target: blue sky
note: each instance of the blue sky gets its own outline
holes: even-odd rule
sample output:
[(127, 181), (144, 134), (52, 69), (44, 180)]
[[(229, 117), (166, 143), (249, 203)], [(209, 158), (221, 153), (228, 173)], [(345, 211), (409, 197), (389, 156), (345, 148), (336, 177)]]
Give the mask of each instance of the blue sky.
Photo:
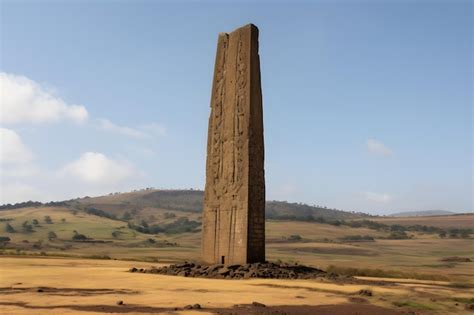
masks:
[(444, 209), (458, 211), (473, 211), (473, 93), (473, 6), (471, 1), (373, 1), (181, 2), (137, 1), (1, 1), (1, 56), (1, 203), (26, 200), (55, 200), (149, 187), (166, 188), (203, 188), (205, 180), (206, 133), (217, 35), (251, 22), (259, 26), (266, 151), (267, 199), (285, 200), (374, 213), (411, 210)]

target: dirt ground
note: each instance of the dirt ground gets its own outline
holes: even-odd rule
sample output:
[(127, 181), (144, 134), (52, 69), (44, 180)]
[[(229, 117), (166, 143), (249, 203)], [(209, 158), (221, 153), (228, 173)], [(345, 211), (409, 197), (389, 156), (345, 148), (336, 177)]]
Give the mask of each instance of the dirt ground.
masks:
[[(449, 283), (420, 281), (384, 281), (368, 279), (359, 284), (334, 283), (325, 279), (315, 280), (276, 280), (268, 279), (226, 280), (191, 278), (133, 273), (127, 272), (130, 267), (139, 265), (145, 268), (156, 264), (109, 260), (63, 259), (57, 258), (0, 257), (0, 314), (93, 314), (116, 313), (141, 314), (297, 314), (369, 314), (473, 314), (465, 310), (465, 301), (474, 297), (474, 290), (466, 288), (452, 288)], [(199, 304), (201, 309), (186, 310), (184, 306)], [(359, 295), (359, 290), (370, 290), (373, 296)]]

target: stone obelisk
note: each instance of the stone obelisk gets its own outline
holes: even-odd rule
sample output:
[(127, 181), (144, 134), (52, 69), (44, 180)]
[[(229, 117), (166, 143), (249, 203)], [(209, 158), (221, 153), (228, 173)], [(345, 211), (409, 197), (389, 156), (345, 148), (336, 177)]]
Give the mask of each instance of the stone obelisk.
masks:
[(202, 260), (207, 263), (239, 264), (265, 261), (265, 198), (264, 151), (262, 98), (258, 46), (258, 28), (250, 23), (230, 33), (219, 33), (215, 64), (211, 103), (211, 112), (209, 120), (204, 208), (203, 215)]

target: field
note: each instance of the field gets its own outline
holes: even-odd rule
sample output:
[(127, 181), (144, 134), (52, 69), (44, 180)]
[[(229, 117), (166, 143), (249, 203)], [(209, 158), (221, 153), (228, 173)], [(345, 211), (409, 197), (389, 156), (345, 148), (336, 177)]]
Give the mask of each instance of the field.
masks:
[[(388, 233), (364, 228), (355, 228), (308, 222), (286, 221), (270, 221), (266, 223), (267, 247), (267, 258), (272, 261), (297, 262), (314, 266), (324, 269), (331, 265), (343, 267), (354, 267), (354, 260), (358, 261), (356, 268), (365, 268), (403, 271), (407, 273), (434, 275), (443, 280), (447, 279), (458, 282), (471, 282), (474, 277), (473, 267), (471, 263), (440, 261), (446, 257), (456, 256), (474, 259), (473, 239), (440, 239), (437, 235), (429, 234), (413, 233), (414, 238), (400, 240), (382, 239)], [(109, 258), (161, 262), (169, 262), (185, 260), (198, 260), (200, 249), (200, 233), (159, 234), (153, 235), (140, 233), (128, 228), (126, 223), (80, 212), (74, 215), (68, 209), (59, 207), (43, 207), (9, 210), (0, 212), (0, 218), (13, 219), (8, 223), (19, 232), (8, 234), (11, 239), (10, 245), (5, 249), (6, 253), (35, 254), (45, 253), (51, 256), (71, 256), (88, 258)], [(32, 233), (20, 233), (23, 221), (37, 219), (40, 223)], [(347, 242), (340, 239), (352, 235), (369, 235), (376, 239), (371, 242)], [(75, 230), (92, 238), (96, 242), (75, 242), (71, 240)], [(48, 234), (51, 230), (57, 235), (57, 239), (48, 240)], [(42, 222), (44, 216), (50, 216), (53, 223), (49, 224)], [(291, 235), (299, 235), (302, 240), (294, 241), (289, 239)], [(111, 235), (114, 231), (121, 232), (116, 239)], [(159, 218), (159, 210), (155, 215)]]
[(411, 217), (391, 217), (375, 218), (374, 221), (375, 221), (387, 224), (392, 224), (411, 225), (420, 224), (445, 228), (472, 228), (474, 225), (474, 214), (463, 214), (461, 215), (437, 216)]
[[(126, 271), (132, 266), (147, 267), (151, 264), (110, 260), (65, 259), (55, 258), (26, 258), (3, 257), (0, 261), (0, 288), (2, 295), (0, 306), (3, 314), (100, 314), (107, 312), (146, 314), (156, 313), (173, 314), (248, 314), (254, 311), (258, 314), (262, 314), (263, 310), (270, 312), (289, 310), (299, 311), (303, 314), (381, 314), (406, 314), (407, 309), (418, 314), (470, 314), (464, 308), (464, 302), (469, 300), (474, 294), (472, 289), (450, 287), (447, 282), (417, 281), (398, 281), (390, 282), (366, 280), (363, 284), (346, 284), (315, 280), (266, 280), (262, 279), (242, 280), (217, 280), (130, 273)], [(254, 302), (263, 303), (266, 308), (234, 308), (233, 305), (248, 305)], [(198, 311), (184, 310), (185, 305), (193, 305), (199, 303), (202, 309)], [(362, 296), (357, 293), (361, 290), (370, 290), (373, 296)], [(124, 305), (118, 305), (117, 301), (122, 301)]]
[[(267, 305), (266, 310), (297, 312), (308, 315), (317, 310), (320, 314), (353, 314), (330, 308), (352, 306), (347, 310), (359, 310), (361, 314), (390, 314), (387, 309), (393, 309), (397, 312), (415, 311), (420, 314), (463, 314), (465, 307), (474, 303), (474, 246), (472, 234), (462, 237), (440, 236), (439, 231), (407, 230), (405, 239), (393, 239), (393, 231), (386, 227), (392, 225), (412, 226), (417, 225), (436, 226), (447, 229), (470, 229), (474, 224), (474, 215), (400, 218), (369, 217), (369, 220), (386, 224), (383, 228), (326, 222), (285, 220), (266, 220), (267, 257), (269, 261), (305, 264), (339, 274), (364, 278), (366, 282), (360, 283), (320, 280), (214, 280), (127, 273), (130, 267), (146, 267), (185, 261), (199, 261), (201, 242), (199, 224), (191, 230), (165, 230), (155, 233), (142, 231), (143, 226), (167, 226), (179, 221), (201, 223), (200, 211), (176, 210), (197, 205), (194, 193), (184, 206), (170, 199), (161, 202), (161, 207), (153, 207), (144, 194), (138, 193), (84, 199), (65, 205), (26, 207), (0, 211), (0, 236), (9, 238), (0, 245), (0, 285), (2, 292), (1, 313), (13, 314), (76, 313), (81, 312), (180, 313), (185, 305), (199, 303), (209, 312), (244, 314), (253, 310), (235, 310), (231, 308), (234, 304), (263, 303)], [(360, 296), (356, 293), (366, 287), (374, 293), (373, 297)], [(84, 207), (84, 202), (100, 212), (91, 212)], [(116, 306), (118, 300), (125, 300), (125, 305)], [(306, 305), (307, 309), (294, 309), (299, 305)], [(331, 210), (326, 210), (322, 214), (331, 215)], [(84, 239), (73, 239), (78, 235), (83, 235)], [(176, 208), (165, 208), (171, 204)]]

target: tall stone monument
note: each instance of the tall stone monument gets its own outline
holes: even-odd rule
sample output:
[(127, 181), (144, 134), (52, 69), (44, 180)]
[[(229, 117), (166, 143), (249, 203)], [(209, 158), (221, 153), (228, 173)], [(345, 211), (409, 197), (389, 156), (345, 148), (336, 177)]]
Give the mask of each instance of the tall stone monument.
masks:
[(262, 99), (258, 47), (258, 28), (250, 23), (230, 33), (219, 33), (215, 64), (208, 134), (205, 196), (203, 216), (202, 259), (207, 263), (239, 264), (265, 261), (265, 199), (264, 154)]

